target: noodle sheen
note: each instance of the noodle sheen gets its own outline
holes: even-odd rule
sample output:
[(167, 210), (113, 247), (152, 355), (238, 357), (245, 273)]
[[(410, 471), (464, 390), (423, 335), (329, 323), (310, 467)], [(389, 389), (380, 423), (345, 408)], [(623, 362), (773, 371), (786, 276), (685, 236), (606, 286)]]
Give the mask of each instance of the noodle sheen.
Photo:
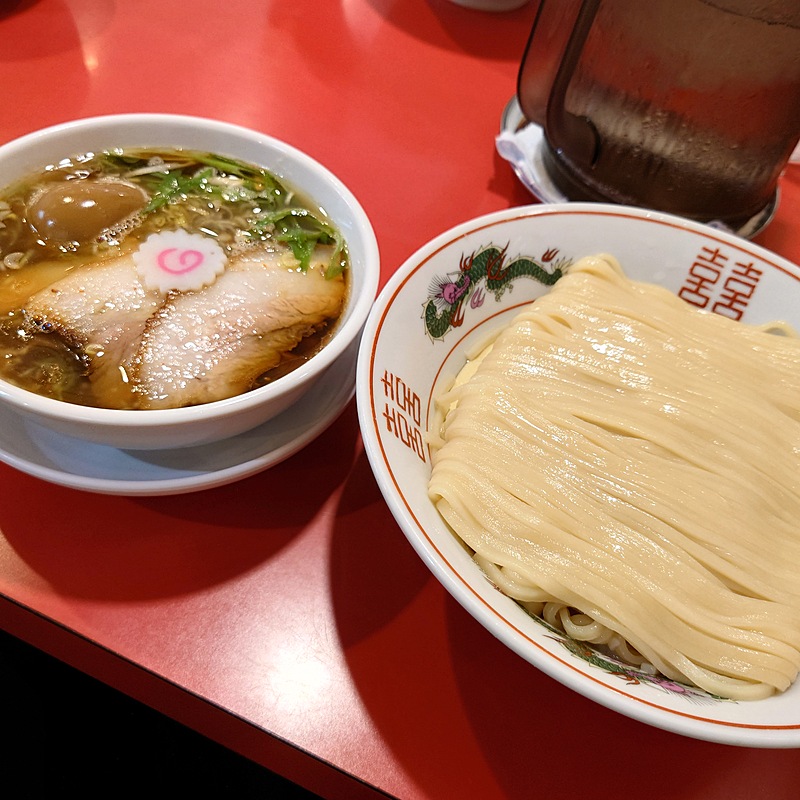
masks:
[(788, 688), (800, 670), (800, 487), (797, 468), (800, 445), (800, 340), (694, 309), (662, 287), (627, 280), (613, 257), (582, 258), (548, 293), (519, 314), (437, 402), (443, 423), (432, 439), (433, 469), (428, 492), (451, 529), (475, 552), (476, 561), (500, 589), (575, 638), (605, 645), (627, 660), (731, 699), (757, 699)]

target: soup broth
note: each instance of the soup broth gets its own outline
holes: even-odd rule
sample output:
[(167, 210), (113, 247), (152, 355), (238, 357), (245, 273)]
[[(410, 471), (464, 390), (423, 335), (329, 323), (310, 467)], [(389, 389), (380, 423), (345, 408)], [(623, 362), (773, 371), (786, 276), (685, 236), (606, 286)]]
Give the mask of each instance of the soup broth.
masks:
[[(72, 403), (115, 408), (164, 408), (208, 402), (259, 387), (289, 372), (313, 356), (328, 340), (345, 303), (349, 259), (343, 238), (320, 209), (265, 170), (215, 154), (177, 149), (134, 149), (82, 154), (49, 166), (0, 193), (0, 377), (30, 391)], [(193, 285), (191, 271), (213, 249), (216, 271)], [(168, 283), (148, 284), (148, 260), (157, 261)]]

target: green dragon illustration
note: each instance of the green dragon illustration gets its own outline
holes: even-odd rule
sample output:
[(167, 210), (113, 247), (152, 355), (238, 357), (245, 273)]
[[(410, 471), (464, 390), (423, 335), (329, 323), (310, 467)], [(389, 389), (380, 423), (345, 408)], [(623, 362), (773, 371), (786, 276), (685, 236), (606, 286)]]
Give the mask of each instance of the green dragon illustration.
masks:
[[(539, 260), (529, 256), (519, 256), (509, 261), (507, 254), (509, 244), (502, 247), (491, 244), (475, 251), (468, 256), (462, 255), (458, 272), (433, 281), (423, 314), (426, 330), (431, 339), (442, 339), (451, 328), (460, 326), (463, 322), (464, 308), (467, 303), (473, 308), (479, 307), (485, 301), (481, 284), (499, 301), (506, 290), (512, 290), (515, 279), (528, 277), (550, 287), (561, 277), (571, 260), (564, 258), (552, 262), (558, 253), (557, 249), (547, 249)], [(543, 265), (553, 262), (549, 270)]]

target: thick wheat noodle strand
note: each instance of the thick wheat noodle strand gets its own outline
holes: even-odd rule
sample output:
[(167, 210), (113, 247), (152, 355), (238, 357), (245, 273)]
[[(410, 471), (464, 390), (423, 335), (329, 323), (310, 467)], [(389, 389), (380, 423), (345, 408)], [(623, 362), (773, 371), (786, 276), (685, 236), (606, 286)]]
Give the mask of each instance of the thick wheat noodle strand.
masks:
[(576, 263), (549, 293), (521, 312), (437, 403), (442, 419), (430, 437), (433, 461), (429, 492), (439, 511), (498, 588), (579, 639), (603, 645), (635, 663), (648, 662), (665, 675), (735, 699), (756, 699), (788, 688), (800, 670), (800, 494), (800, 340), (694, 310), (664, 289), (629, 281), (611, 257), (596, 257)]

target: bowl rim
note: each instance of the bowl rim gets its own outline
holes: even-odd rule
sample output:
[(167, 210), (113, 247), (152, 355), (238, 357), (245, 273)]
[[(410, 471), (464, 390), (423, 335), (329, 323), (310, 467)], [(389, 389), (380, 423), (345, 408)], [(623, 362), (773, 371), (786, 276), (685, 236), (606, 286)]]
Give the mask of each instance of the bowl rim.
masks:
[[(132, 130), (163, 126), (186, 130), (199, 128), (220, 136), (227, 136), (269, 149), (323, 179), (345, 203), (352, 214), (354, 226), (364, 252), (358, 293), (351, 293), (345, 319), (338, 322), (328, 343), (311, 358), (286, 375), (267, 385), (227, 398), (187, 407), (158, 409), (113, 409), (79, 405), (39, 395), (0, 378), (0, 399), (8, 402), (19, 411), (66, 423), (89, 423), (93, 425), (148, 429), (171, 425), (183, 426), (200, 420), (221, 419), (248, 411), (297, 390), (329, 368), (334, 362), (360, 334), (376, 296), (380, 278), (380, 254), (376, 235), (367, 213), (354, 194), (337, 175), (313, 157), (282, 139), (238, 124), (201, 116), (156, 112), (134, 112), (86, 117), (59, 123), (24, 134), (0, 145), (0, 161), (17, 158), (21, 153), (46, 141), (74, 133), (89, 131), (113, 134), (113, 130), (127, 128)], [(259, 164), (280, 177), (283, 170)]]

